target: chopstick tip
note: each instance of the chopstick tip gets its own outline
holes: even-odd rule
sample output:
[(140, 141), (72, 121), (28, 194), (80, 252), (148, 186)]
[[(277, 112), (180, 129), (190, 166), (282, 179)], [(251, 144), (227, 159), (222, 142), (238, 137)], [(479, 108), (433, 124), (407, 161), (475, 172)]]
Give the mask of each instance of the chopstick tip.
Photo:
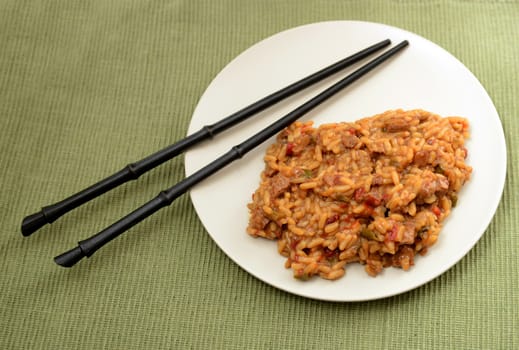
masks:
[(60, 266), (69, 268), (73, 266), (84, 257), (85, 257), (85, 255), (81, 248), (78, 246), (62, 254), (57, 256), (54, 258), (54, 262)]
[(24, 237), (28, 237), (29, 236), (43, 226), (48, 223), (48, 221), (43, 212), (40, 211), (40, 212), (29, 215), (24, 218), (21, 225), (21, 232)]

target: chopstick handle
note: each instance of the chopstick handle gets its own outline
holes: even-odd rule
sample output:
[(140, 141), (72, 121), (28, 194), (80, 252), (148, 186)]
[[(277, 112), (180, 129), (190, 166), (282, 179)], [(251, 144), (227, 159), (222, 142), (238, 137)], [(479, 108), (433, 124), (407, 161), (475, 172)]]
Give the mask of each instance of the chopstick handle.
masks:
[(129, 181), (137, 179), (141, 175), (180, 154), (190, 147), (219, 133), (233, 126), (259, 112), (292, 95), (357, 62), (390, 44), (390, 40), (386, 39), (362, 50), (314, 73), (273, 93), (213, 124), (205, 126), (197, 132), (137, 162), (129, 164), (116, 173), (81, 191), (61, 201), (44, 207), (38, 212), (23, 218), (21, 230), (23, 236), (29, 236), (43, 226), (51, 223), (68, 212), (89, 201)]
[(234, 147), (232, 149), (203, 168), (189, 176), (170, 188), (159, 193), (156, 197), (110, 226), (91, 237), (79, 242), (77, 247), (63, 254), (54, 258), (55, 262), (60, 265), (66, 267), (71, 267), (83, 257), (90, 257), (93, 253), (112, 240), (124, 232), (164, 207), (168, 206), (177, 198), (189, 190), (193, 186), (237, 159), (241, 157), (240, 151)]
[(38, 212), (28, 216), (23, 219), (21, 227), (22, 236), (29, 236), (43, 226), (49, 224), (70, 211), (95, 198), (125, 183), (136, 179), (144, 173), (181, 153), (189, 147), (210, 137), (211, 132), (208, 126), (202, 129), (157, 153), (153, 154), (138, 162), (129, 164), (119, 171), (89, 187), (58, 202), (44, 207)]
[(371, 61), (283, 117), (240, 144), (233, 147), (226, 153), (207, 165), (170, 188), (162, 192), (156, 197), (122, 219), (95, 235), (85, 240), (79, 242), (77, 247), (58, 256), (54, 260), (59, 266), (71, 267), (84, 257), (89, 257), (100, 248), (124, 232), (160, 209), (171, 204), (175, 199), (187, 191), (193, 186), (221, 169), (235, 160), (240, 158), (247, 153), (317, 106), (360, 78), (408, 45), (408, 41), (404, 41)]

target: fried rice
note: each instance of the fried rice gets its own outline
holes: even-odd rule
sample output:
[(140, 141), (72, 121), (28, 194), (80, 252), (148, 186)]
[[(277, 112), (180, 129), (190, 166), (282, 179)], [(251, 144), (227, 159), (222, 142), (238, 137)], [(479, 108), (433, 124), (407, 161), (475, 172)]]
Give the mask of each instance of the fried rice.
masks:
[(393, 266), (407, 270), (413, 265), (416, 253), (423, 255), (438, 239), (443, 222), (456, 204), (459, 191), (470, 178), (472, 168), (466, 164), (467, 150), (464, 145), (469, 135), (469, 121), (460, 117), (444, 117), (422, 110), (393, 110), (352, 122), (325, 124), (315, 128), (312, 122), (295, 122), (278, 135), (275, 143), (269, 146), (264, 157), (265, 166), (258, 189), (254, 193), (248, 207), (250, 215), (247, 231), (251, 236), (276, 240), (279, 253), (287, 258), (284, 266), (293, 270), (294, 277), (305, 280), (315, 275), (332, 280), (343, 277), (346, 264), (356, 262), (364, 265), (368, 275), (375, 276), (386, 267)]

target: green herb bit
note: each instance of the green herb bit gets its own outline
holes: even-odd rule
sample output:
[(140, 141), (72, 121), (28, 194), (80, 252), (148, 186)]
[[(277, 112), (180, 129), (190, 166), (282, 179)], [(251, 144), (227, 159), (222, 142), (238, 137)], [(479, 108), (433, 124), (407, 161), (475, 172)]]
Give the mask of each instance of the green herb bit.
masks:
[(457, 194), (453, 193), (451, 195), (451, 205), (453, 208), (456, 207), (458, 199), (458, 198)]
[(442, 176), (445, 172), (443, 168), (442, 169), (441, 164), (440, 166), (439, 164), (435, 166), (434, 171), (435, 173), (442, 174)]
[(362, 230), (360, 234), (364, 237), (368, 239), (378, 241), (382, 241), (384, 240), (384, 236), (373, 230), (371, 230), (366, 228)]
[(426, 233), (428, 232), (429, 228), (428, 226), (425, 226), (421, 228), (417, 231), (417, 236), (421, 238), (423, 238)]
[(304, 177), (308, 179), (313, 177), (314, 175), (313, 176), (313, 171), (308, 169), (303, 169), (304, 175)]
[(294, 277), (300, 280), (305, 281), (309, 280), (311, 277), (308, 273), (304, 273), (300, 275), (294, 275)]
[(336, 200), (342, 202), (349, 202), (350, 200), (349, 198), (342, 194), (337, 194), (335, 197)]

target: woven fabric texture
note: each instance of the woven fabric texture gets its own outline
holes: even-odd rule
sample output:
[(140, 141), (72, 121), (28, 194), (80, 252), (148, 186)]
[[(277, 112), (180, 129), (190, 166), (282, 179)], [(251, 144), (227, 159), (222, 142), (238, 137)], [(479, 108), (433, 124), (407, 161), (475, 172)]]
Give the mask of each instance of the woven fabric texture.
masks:
[[(316, 349), (339, 348), (362, 349), (519, 349), (519, 238), (517, 150), (519, 137), (517, 59), (519, 52), (519, 1), (416, 0), (316, 1), (309, 0), (219, 1), (166, 0), (48, 1), (0, 0), (0, 203), (0, 349)], [(70, 270), (57, 267), (51, 258), (75, 245), (79, 241), (107, 226), (185, 176), (182, 156), (74, 211), (28, 238), (20, 236), (21, 218), (63, 198), (141, 158), (185, 136), (195, 105), (211, 80), (235, 56), (258, 41), (293, 26), (329, 20), (362, 20), (388, 24), (419, 34), (451, 52), (476, 75), (491, 97), (501, 118), (508, 148), (508, 173), (502, 200), (494, 219), (479, 242), (458, 264), (428, 284), (409, 292), (386, 299), (356, 303), (333, 303), (306, 299), (280, 291), (247, 274), (217, 247), (200, 222), (187, 194), (108, 245), (100, 253)]]

